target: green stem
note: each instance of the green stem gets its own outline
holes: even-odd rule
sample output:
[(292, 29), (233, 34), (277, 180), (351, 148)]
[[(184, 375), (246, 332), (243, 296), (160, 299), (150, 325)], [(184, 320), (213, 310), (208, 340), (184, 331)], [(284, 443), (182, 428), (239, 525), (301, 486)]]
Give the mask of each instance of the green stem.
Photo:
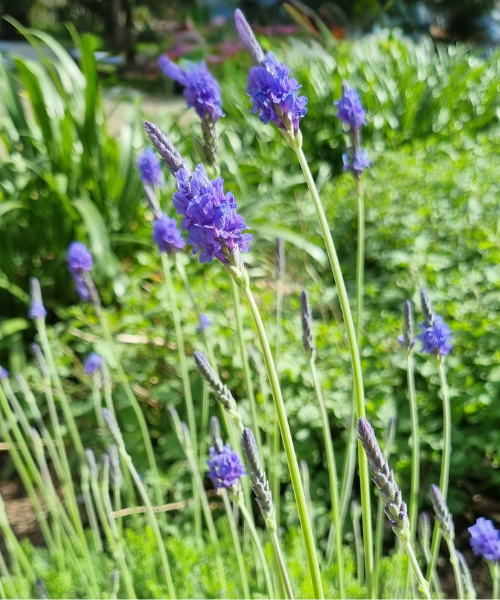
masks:
[(498, 563), (492, 564), (488, 561), (493, 582), (493, 587), (492, 600), (498, 600), (500, 597), (500, 568)]
[(250, 406), (252, 421), (252, 425), (260, 455), (262, 456), (262, 447), (260, 431), (258, 422), (257, 409), (252, 380), (248, 356), (244, 336), (243, 321), (242, 317), (239, 291), (238, 287), (231, 277), (231, 283), (237, 329), (237, 334), (241, 359), (243, 364), (246, 391)]
[(347, 514), (351, 496), (356, 464), (357, 438), (357, 429), (356, 408), (353, 403), (351, 414), (351, 418), (344, 462), (343, 466), (340, 501), (340, 525), (342, 532)]
[(92, 378), (93, 388), (93, 398), (94, 406), (97, 422), (99, 429), (105, 429), (105, 424), (102, 415), (102, 401), (100, 387), (96, 377), (95, 376)]
[(463, 579), (459, 562), (456, 552), (454, 541), (450, 538), (447, 542), (450, 558), (450, 562), (452, 566), (454, 572), (455, 580), (457, 591), (457, 596), (458, 600), (464, 600), (465, 596), (464, 591)]
[(358, 580), (360, 585), (364, 585), (363, 552), (363, 547), (361, 530), (360, 525), (361, 510), (356, 500), (351, 503), (351, 514), (354, 533), (356, 553), (356, 557)]
[(37, 578), (35, 572), (22, 547), (18, 541), (8, 521), (4, 502), (0, 493), (0, 529), (3, 533), (6, 544), (11, 551), (14, 560), (18, 560), (28, 579), (33, 584)]
[[(273, 411), (274, 421), (273, 425), (272, 476), (272, 482), (271, 482), (276, 514), (276, 526), (280, 527), (280, 510), (281, 496), (280, 489), (281, 485), (280, 476), (280, 440), (279, 419), (276, 411)], [(281, 342), (284, 292), (282, 279), (278, 278), (277, 283), (276, 328), (276, 339), (275, 360), (278, 368), (281, 357)]]
[[(443, 399), (443, 446), (441, 466), (440, 482), (439, 486), (445, 501), (447, 500), (447, 496), (451, 455), (451, 407), (444, 363), (444, 357), (440, 357), (438, 360), (442, 399)], [(427, 573), (427, 579), (431, 580), (432, 575), (436, 568), (439, 552), (441, 535), (437, 521), (434, 528), (431, 546), (431, 560), (428, 566)]]
[(236, 523), (230, 500), (226, 490), (222, 490), (222, 495), (227, 516), (229, 523), (238, 565), (243, 592), (243, 596), (246, 600), (251, 598), (247, 575), (243, 556)]
[(326, 455), (329, 474), (331, 501), (331, 514), (332, 522), (334, 527), (335, 551), (338, 569), (338, 581), (339, 597), (342, 598), (346, 597), (344, 578), (344, 565), (342, 547), (342, 532), (339, 520), (339, 497), (337, 472), (334, 449), (326, 406), (324, 400), (323, 394), (316, 367), (315, 354), (313, 351), (310, 361), (310, 365), (314, 386), (322, 417), (324, 442), (326, 451)]
[(285, 595), (288, 600), (294, 600), (294, 595), (293, 591), (286, 567), (283, 554), (280, 546), (277, 531), (270, 534), (274, 552), (275, 558), (278, 566), (278, 570), (280, 575), (281, 581)]
[[(364, 388), (360, 355), (356, 337), (356, 332), (340, 264), (324, 210), (310, 169), (302, 149), (299, 145), (295, 150), (307, 184), (315, 205), (327, 252), (336, 284), (346, 329), (353, 372), (357, 419), (365, 416)], [(373, 552), (370, 485), (368, 466), (366, 457), (358, 441), (359, 466), (361, 490), (361, 499), (363, 518), (363, 532), (365, 551), (365, 560), (367, 585), (369, 598), (373, 598)]]
[(420, 590), (427, 600), (431, 600), (429, 589), (429, 585), (424, 577), (417, 560), (410, 540), (409, 541), (403, 542), (409, 561), (419, 585)]
[(300, 475), (299, 467), (279, 383), (270, 347), (261, 317), (250, 288), (246, 284), (244, 291), (259, 336), (275, 406), (279, 421), (280, 429), (286, 456), (304, 538), (305, 546), (314, 592), (315, 598), (320, 599), (324, 598), (318, 559), (313, 534)]
[(86, 464), (81, 464), (81, 488), (85, 506), (94, 542), (95, 550), (99, 553), (103, 551), (103, 547), (94, 506), (90, 492), (89, 477), (89, 470)]
[[(170, 261), (167, 253), (162, 253), (161, 256), (163, 271), (165, 279), (165, 287), (173, 321), (177, 345), (179, 362), (181, 372), (182, 384), (185, 400), (189, 427), (194, 451), (198, 452), (198, 445), (195, 413), (185, 349), (184, 338), (180, 314), (178, 306), (177, 298), (171, 272)], [(194, 509), (195, 533), (198, 540), (201, 536), (202, 525), (201, 522), (201, 508), (198, 487), (193, 483)]]
[(268, 592), (269, 598), (274, 598), (273, 586), (267, 560), (264, 553), (263, 546), (251, 516), (244, 503), (240, 500), (238, 506), (246, 522), (250, 532), (262, 566)]
[(357, 240), (357, 257), (356, 280), (356, 295), (357, 317), (357, 335), (358, 345), (360, 345), (363, 328), (364, 296), (364, 277), (365, 255), (365, 212), (364, 197), (362, 193), (359, 175), (356, 180), (357, 181), (358, 201), (358, 217)]

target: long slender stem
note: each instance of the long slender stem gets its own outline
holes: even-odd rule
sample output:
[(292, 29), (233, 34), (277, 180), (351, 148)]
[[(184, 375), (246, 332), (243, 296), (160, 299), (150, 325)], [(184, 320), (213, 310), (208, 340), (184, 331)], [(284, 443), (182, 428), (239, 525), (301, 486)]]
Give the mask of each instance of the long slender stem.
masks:
[[(451, 407), (444, 363), (444, 357), (438, 359), (442, 398), (443, 402), (443, 446), (441, 466), (440, 482), (439, 486), (443, 497), (446, 502), (449, 480), (449, 475), (451, 455)], [(437, 521), (434, 528), (431, 546), (431, 560), (428, 566), (426, 577), (432, 581), (431, 577), (433, 572), (436, 568), (439, 552), (441, 535)]]
[[(307, 184), (315, 205), (327, 252), (336, 284), (346, 329), (353, 372), (357, 419), (365, 416), (365, 410), (364, 389), (360, 355), (356, 337), (356, 332), (340, 264), (323, 207), (311, 172), (305, 156), (301, 147), (297, 147), (295, 150)], [(361, 490), (361, 499), (363, 518), (363, 531), (365, 554), (366, 578), (369, 598), (373, 598), (373, 552), (370, 485), (367, 459), (358, 441), (359, 466)]]
[(252, 421), (252, 425), (255, 435), (259, 451), (262, 458), (262, 448), (261, 437), (257, 413), (257, 407), (254, 392), (250, 368), (247, 350), (244, 337), (244, 332), (239, 293), (239, 288), (231, 277), (231, 283), (233, 298), (240, 356), (243, 364), (245, 383), (245, 387), (250, 406)]
[(342, 531), (340, 527), (339, 516), (339, 497), (337, 472), (334, 449), (326, 406), (324, 400), (323, 394), (316, 367), (315, 354), (313, 351), (310, 362), (310, 365), (314, 386), (322, 417), (323, 429), (323, 435), (329, 474), (331, 501), (331, 514), (332, 522), (334, 527), (335, 551), (337, 561), (339, 597), (344, 599), (345, 595), (344, 572), (344, 566), (342, 546)]
[(361, 338), (363, 330), (364, 294), (364, 278), (365, 256), (365, 209), (364, 198), (361, 187), (360, 179), (358, 174), (356, 182), (358, 201), (358, 216), (357, 239), (357, 252), (356, 275), (356, 295), (357, 317), (357, 335), (358, 345), (361, 345)]
[[(416, 397), (414, 370), (414, 361), (412, 349), (407, 352), (407, 373), (408, 395), (411, 419), (411, 463), (412, 467), (411, 474), (411, 484), (409, 510), (409, 516), (411, 531), (410, 541), (414, 547), (416, 540), (418, 512), (418, 505), (420, 482), (420, 447), (419, 428), (418, 409)], [(406, 595), (408, 596), (409, 589), (411, 584), (411, 573), (409, 569), (406, 584)]]
[(340, 526), (343, 532), (344, 525), (348, 510), (351, 497), (352, 488), (356, 464), (357, 443), (356, 414), (356, 408), (353, 403), (351, 414), (348, 437), (346, 444), (346, 449), (343, 467), (342, 476), (340, 502)]
[(427, 600), (431, 600), (428, 583), (424, 577), (422, 572), (420, 568), (413, 549), (411, 542), (407, 541), (408, 542), (403, 542), (409, 561), (419, 585), (420, 590)]
[(490, 566), (490, 570), (493, 582), (493, 587), (492, 600), (498, 600), (500, 597), (500, 569), (498, 563), (492, 564), (489, 561), (488, 563)]
[(458, 600), (464, 600), (465, 596), (464, 591), (463, 579), (460, 566), (459, 560), (457, 555), (455, 546), (454, 542), (451, 538), (447, 543), (450, 556), (450, 562), (452, 566), (454, 572), (455, 580), (457, 591), (457, 596)]
[(288, 574), (282, 551), (279, 542), (277, 531), (274, 531), (271, 535), (271, 539), (273, 547), (274, 553), (278, 566), (278, 568), (285, 595), (288, 600), (293, 600), (294, 598), (293, 590), (291, 584)]
[(231, 504), (227, 491), (223, 490), (222, 495), (227, 516), (229, 523), (235, 551), (243, 592), (243, 598), (247, 599), (251, 598), (247, 575), (242, 551), (238, 533), (237, 526)]
[(239, 500), (238, 506), (246, 522), (250, 532), (262, 566), (269, 596), (269, 598), (274, 598), (272, 579), (269, 570), (268, 564), (266, 559), (261, 541), (251, 516), (243, 502)]
[(303, 534), (308, 562), (311, 575), (315, 598), (320, 599), (324, 597), (317, 553), (314, 543), (314, 539), (303, 488), (300, 476), (300, 472), (289, 425), (278, 379), (271, 351), (263, 323), (255, 300), (249, 287), (245, 286), (244, 291), (254, 322), (256, 326), (262, 349), (270, 383), (276, 411), (279, 419), (280, 429), (298, 510)]
[[(272, 489), (275, 506), (277, 528), (280, 524), (280, 508), (281, 498), (280, 489), (281, 485), (280, 476), (280, 441), (279, 420), (276, 411), (273, 411), (274, 418), (273, 429), (272, 467)], [(278, 365), (281, 358), (281, 345), (282, 329), (283, 307), (283, 298), (284, 294), (283, 285), (283, 281), (280, 276), (277, 281), (276, 314), (276, 338), (275, 357), (276, 365)]]
[[(174, 325), (182, 383), (186, 406), (189, 427), (194, 451), (198, 453), (198, 445), (195, 413), (185, 349), (184, 338), (176, 293), (172, 277), (169, 257), (166, 253), (162, 253), (161, 256), (163, 271), (165, 279), (165, 288), (167, 295)], [(198, 488), (193, 481), (194, 511), (195, 532), (198, 539), (201, 535), (201, 507)]]
[(102, 415), (102, 400), (100, 387), (96, 377), (95, 376), (92, 378), (93, 390), (93, 396), (94, 408), (96, 416), (98, 427), (101, 429), (105, 429), (105, 424)]

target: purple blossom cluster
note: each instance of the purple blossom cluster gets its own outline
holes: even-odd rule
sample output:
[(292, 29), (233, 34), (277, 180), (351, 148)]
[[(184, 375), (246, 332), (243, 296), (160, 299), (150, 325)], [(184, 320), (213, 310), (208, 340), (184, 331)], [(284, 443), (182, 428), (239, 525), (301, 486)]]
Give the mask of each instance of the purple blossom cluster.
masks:
[(5, 367), (0, 366), (0, 380), (7, 379), (9, 376), (9, 371), (4, 368)]
[(199, 63), (185, 62), (181, 66), (171, 61), (166, 55), (162, 55), (158, 62), (159, 65), (165, 75), (185, 87), (184, 94), (189, 108), (194, 108), (198, 116), (202, 119), (209, 118), (214, 124), (223, 114), (221, 104), (221, 94), (220, 87), (217, 81), (208, 70), (204, 62)]
[(246, 475), (246, 471), (237, 453), (233, 450), (229, 444), (225, 444), (219, 453), (214, 447), (210, 447), (210, 460), (206, 461), (209, 468), (208, 476), (213, 482), (217, 492), (221, 489), (229, 489), (238, 484), (241, 477)]
[(200, 163), (193, 173), (182, 167), (176, 174), (177, 190), (172, 199), (178, 214), (183, 215), (182, 228), (188, 231), (188, 243), (193, 246), (193, 250), (195, 254), (201, 249), (200, 262), (209, 262), (216, 258), (225, 263), (229, 262), (228, 258), (236, 249), (240, 252), (246, 252), (250, 250), (249, 244), (253, 237), (243, 231), (248, 228), (242, 216), (237, 213), (237, 205), (231, 192), (224, 194), (222, 177), (210, 181), (204, 167)]
[(151, 148), (147, 148), (138, 156), (137, 164), (143, 184), (153, 186), (162, 186), (164, 182), (163, 172), (162, 174), (161, 164), (155, 151)]
[(343, 166), (343, 171), (350, 171), (356, 175), (360, 175), (363, 171), (365, 169), (371, 166), (371, 162), (365, 149), (361, 148), (361, 149), (354, 151), (354, 157), (350, 158), (352, 157), (347, 152), (342, 154)]
[(43, 319), (47, 316), (47, 312), (42, 302), (35, 301), (31, 303), (28, 313), (28, 317), (31, 319)]
[(185, 247), (185, 242), (177, 226), (176, 221), (164, 213), (155, 219), (153, 223), (152, 235), (153, 239), (157, 245), (160, 252), (170, 254), (172, 254)]
[(487, 520), (481, 517), (477, 520), (475, 525), (467, 529), (471, 535), (470, 544), (475, 555), (484, 557), (487, 560), (494, 562), (500, 562), (500, 531), (495, 528), (491, 520)]
[(88, 375), (93, 375), (101, 369), (103, 359), (99, 354), (95, 353), (90, 353), (86, 359), (84, 363), (84, 372)]
[(86, 301), (90, 300), (90, 293), (84, 280), (83, 273), (91, 271), (93, 264), (93, 260), (92, 255), (86, 246), (86, 245), (81, 242), (74, 241), (69, 246), (67, 255), (68, 269), (74, 281), (77, 293), (82, 301)]
[(207, 314), (201, 314), (197, 328), (197, 333), (200, 333), (205, 330), (211, 325), (211, 321)]
[(297, 92), (301, 87), (295, 78), (289, 78), (290, 69), (283, 63), (277, 61), (272, 53), (267, 53), (261, 63), (253, 67), (249, 72), (246, 90), (253, 104), (251, 113), (259, 113), (260, 119), (263, 123), (267, 124), (272, 121), (282, 130), (296, 134), (299, 128), (299, 122), (307, 113), (306, 105), (308, 101), (305, 96), (298, 96)]
[(363, 125), (366, 125), (365, 111), (361, 103), (360, 97), (356, 90), (350, 86), (344, 81), (342, 85), (343, 94), (341, 98), (334, 103), (338, 110), (337, 116), (339, 120), (346, 124), (353, 130), (360, 130)]
[(452, 349), (451, 338), (451, 332), (449, 326), (445, 323), (440, 315), (435, 315), (433, 325), (420, 324), (421, 332), (418, 338), (422, 343), (422, 351), (430, 354), (443, 356), (449, 354)]

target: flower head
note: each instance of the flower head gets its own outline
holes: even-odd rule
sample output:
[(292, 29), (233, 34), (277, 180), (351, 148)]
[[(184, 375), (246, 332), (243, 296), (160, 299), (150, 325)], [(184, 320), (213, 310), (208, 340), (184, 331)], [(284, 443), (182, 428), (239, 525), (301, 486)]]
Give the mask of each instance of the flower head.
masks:
[(424, 323), (420, 324), (421, 332), (418, 338), (422, 343), (422, 351), (434, 355), (438, 354), (442, 356), (449, 354), (452, 348), (451, 339), (451, 332), (449, 326), (445, 323), (440, 315), (434, 315), (434, 321), (433, 325), (428, 326)]
[(251, 113), (259, 113), (260, 119), (263, 123), (267, 124), (271, 121), (277, 125), (280, 129), (294, 135), (298, 132), (300, 119), (306, 115), (307, 111), (306, 105), (308, 101), (306, 97), (297, 95), (300, 86), (295, 78), (289, 79), (290, 69), (283, 63), (278, 62), (272, 53), (267, 53), (261, 63), (250, 70), (248, 77), (246, 90), (253, 105)]
[(178, 214), (183, 215), (182, 226), (188, 233), (188, 243), (193, 246), (193, 250), (195, 254), (201, 249), (200, 262), (209, 262), (215, 258), (226, 264), (230, 262), (230, 257), (234, 251), (245, 252), (249, 251), (249, 243), (252, 239), (251, 235), (242, 232), (248, 228), (243, 217), (236, 211), (237, 205), (231, 192), (224, 194), (222, 177), (210, 181), (204, 167), (200, 163), (192, 174), (182, 167), (176, 174), (177, 184), (177, 190), (172, 199)]
[(209, 469), (209, 477), (215, 485), (216, 491), (223, 489), (229, 489), (238, 484), (240, 477), (246, 475), (246, 471), (237, 453), (233, 450), (229, 444), (226, 444), (219, 454), (212, 446), (210, 449), (210, 458), (207, 462)]
[(0, 380), (7, 379), (9, 376), (9, 371), (7, 371), (4, 367), (0, 366)]
[(160, 162), (156, 153), (152, 148), (146, 148), (139, 156), (137, 162), (138, 169), (139, 169), (142, 182), (146, 185), (152, 185), (163, 186), (164, 180)]
[(85, 244), (81, 242), (74, 241), (69, 246), (67, 255), (68, 267), (71, 274), (89, 272), (93, 266), (93, 260), (92, 255)]
[(166, 55), (162, 55), (159, 60), (158, 63), (164, 74), (185, 87), (184, 94), (189, 108), (194, 108), (198, 116), (203, 120), (209, 117), (211, 121), (215, 123), (223, 114), (221, 106), (221, 93), (219, 85), (217, 81), (208, 70), (204, 62), (199, 63), (185, 62), (181, 65), (174, 64)]
[(487, 520), (481, 517), (477, 520), (475, 525), (467, 529), (471, 535), (470, 543), (473, 551), (476, 556), (482, 556), (487, 560), (496, 562), (500, 561), (500, 531), (495, 528), (491, 520)]
[(342, 85), (343, 94), (341, 98), (334, 103), (338, 110), (337, 117), (344, 123), (354, 130), (359, 130), (364, 125), (366, 125), (365, 112), (358, 93), (344, 81)]
[(148, 121), (145, 121), (144, 126), (149, 139), (158, 152), (169, 171), (174, 174), (185, 164), (183, 159), (176, 147), (171, 142), (158, 126)]
[(211, 325), (211, 321), (207, 314), (201, 314), (200, 316), (199, 323), (197, 327), (197, 332), (200, 333), (205, 330)]
[(95, 353), (90, 353), (84, 363), (84, 370), (87, 375), (93, 375), (100, 370), (103, 360), (99, 354)]
[(153, 223), (153, 227), (152, 236), (160, 251), (160, 252), (165, 253), (172, 254), (185, 247), (185, 243), (174, 219), (172, 219), (163, 212), (160, 217), (156, 218)]
[(361, 149), (355, 151), (353, 159), (348, 153), (343, 153), (342, 157), (343, 161), (343, 171), (350, 171), (356, 175), (360, 175), (364, 169), (371, 166), (371, 162), (365, 149), (361, 148)]

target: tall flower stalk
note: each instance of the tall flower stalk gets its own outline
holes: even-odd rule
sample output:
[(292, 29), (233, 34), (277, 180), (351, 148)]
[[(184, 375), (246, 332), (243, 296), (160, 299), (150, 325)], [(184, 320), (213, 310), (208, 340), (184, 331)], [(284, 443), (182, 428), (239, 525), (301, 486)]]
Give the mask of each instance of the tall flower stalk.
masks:
[[(278, 370), (281, 358), (282, 332), (284, 289), (284, 282), (286, 271), (285, 244), (283, 238), (278, 238), (276, 248), (276, 329), (275, 352), (275, 359)], [(280, 503), (281, 499), (280, 488), (280, 442), (279, 423), (277, 413), (273, 413), (274, 418), (272, 438), (273, 442), (272, 457), (272, 487), (275, 505), (277, 526), (280, 522)]]
[(420, 569), (410, 538), (410, 523), (408, 518), (406, 504), (402, 499), (401, 493), (394, 478), (393, 473), (390, 469), (380, 449), (374, 432), (368, 421), (361, 417), (358, 421), (358, 433), (360, 441), (369, 463), (374, 482), (384, 503), (384, 511), (391, 525), (393, 531), (403, 544), (421, 592), (429, 600), (431, 598), (428, 584)]
[[(236, 26), (244, 43), (257, 63), (249, 72), (247, 90), (253, 105), (252, 112), (258, 112), (262, 123), (273, 122), (295, 152), (314, 203), (337, 288), (348, 339), (353, 373), (357, 418), (364, 417), (365, 413), (364, 389), (360, 355), (356, 337), (356, 331), (340, 264), (324, 209), (312, 174), (302, 148), (302, 136), (298, 123), (306, 114), (307, 98), (296, 96), (300, 87), (296, 80), (289, 78), (289, 68), (282, 63), (277, 62), (272, 53), (265, 54), (257, 49), (258, 43), (241, 11), (236, 11), (235, 16)], [(360, 451), (359, 463), (365, 556), (367, 585), (369, 598), (373, 596), (373, 552), (372, 529), (368, 466), (366, 458)]]
[[(443, 445), (439, 488), (445, 503), (447, 499), (451, 453), (451, 406), (444, 362), (445, 358), (452, 350), (450, 329), (441, 316), (434, 313), (429, 295), (426, 290), (421, 289), (421, 308), (424, 321), (420, 326), (421, 331), (418, 338), (422, 345), (422, 351), (427, 353), (434, 357), (438, 366), (443, 407)], [(441, 535), (438, 522), (435, 522), (431, 546), (431, 560), (428, 565), (427, 578), (432, 581), (432, 575), (436, 568), (438, 558)]]
[(335, 551), (338, 570), (338, 586), (340, 598), (345, 598), (345, 588), (344, 567), (342, 545), (342, 531), (339, 518), (340, 512), (337, 470), (334, 450), (327, 410), (316, 366), (316, 350), (312, 325), (312, 314), (307, 294), (304, 289), (301, 294), (301, 315), (304, 350), (308, 356), (313, 383), (321, 414), (323, 429), (323, 438), (326, 450), (326, 455), (328, 467), (331, 501), (331, 518), (334, 529)]

